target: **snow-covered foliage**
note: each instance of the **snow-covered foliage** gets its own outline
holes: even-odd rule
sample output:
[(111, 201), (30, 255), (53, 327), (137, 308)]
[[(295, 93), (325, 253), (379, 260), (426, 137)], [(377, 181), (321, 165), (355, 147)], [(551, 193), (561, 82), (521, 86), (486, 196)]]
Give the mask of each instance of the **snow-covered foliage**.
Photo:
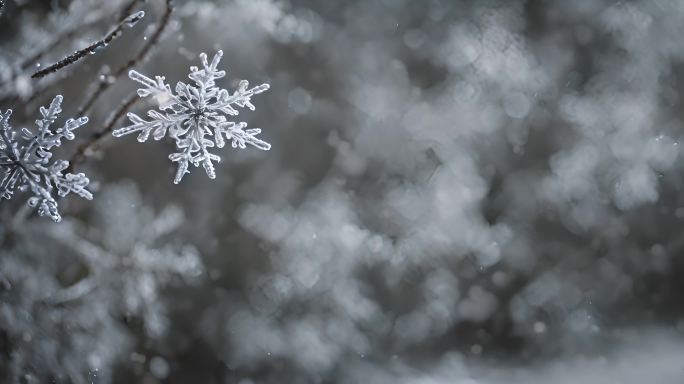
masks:
[[(585, 366), (575, 354), (605, 361), (609, 368), (587, 364), (584, 380), (598, 383), (622, 379), (640, 382), (625, 361), (639, 361), (632, 337), (616, 329), (662, 319), (668, 334), (681, 338), (677, 315), (665, 321), (663, 302), (677, 301), (661, 284), (671, 278), (670, 265), (678, 265), (681, 188), (679, 147), (681, 114), (674, 103), (661, 102), (672, 90), (670, 72), (684, 52), (676, 42), (683, 31), (674, 15), (684, 15), (678, 5), (577, 3), (561, 1), (538, 7), (520, 2), (422, 2), (357, 2), (341, 9), (315, 8), (327, 18), (320, 44), (274, 61), (290, 60), (302, 66), (311, 59), (327, 65), (320, 77), (298, 70), (291, 81), (271, 82), (288, 107), (280, 138), (274, 139), (280, 154), (237, 183), (239, 196), (249, 202), (237, 209), (239, 225), (258, 238), (243, 257), (261, 255), (237, 290), (231, 283), (216, 299), (223, 303), (206, 311), (203, 333), (231, 368), (247, 370), (250, 381), (278, 383), (284, 373), (293, 381), (445, 383), (556, 382), (572, 379), (571, 368)], [(677, 384), (677, 364), (668, 359), (640, 363), (653, 380)], [(661, 357), (678, 348), (659, 336), (647, 336)], [(306, 161), (295, 155), (303, 150), (315, 159)]]
[(59, 129), (53, 126), (62, 111), (61, 107), (63, 96), (57, 95), (48, 107), (40, 107), (41, 119), (35, 121), (38, 129), (35, 133), (26, 128), (19, 130), (11, 128), (9, 120), (13, 110), (0, 111), (0, 171), (2, 178), (0, 185), (0, 198), (9, 199), (13, 196), (16, 190), (27, 191), (32, 194), (27, 203), (30, 207), (37, 207), (39, 216), (47, 216), (58, 223), (61, 219), (55, 194), (61, 197), (73, 193), (92, 201), (92, 193), (86, 189), (90, 180), (82, 173), (63, 173), (69, 166), (69, 161), (52, 159), (52, 150), (61, 145), (62, 139), (73, 140), (75, 136), (73, 131), (88, 122), (87, 116), (68, 120)]
[(9, 358), (0, 363), (0, 371), (6, 374), (5, 382), (13, 382), (24, 377), (44, 383), (50, 376), (66, 382), (91, 382), (87, 374), (100, 376), (97, 382), (107, 382), (114, 363), (128, 358), (128, 353), (136, 349), (132, 339), (139, 327), (150, 342), (162, 338), (169, 326), (167, 307), (170, 300), (162, 294), (167, 286), (196, 282), (204, 272), (197, 249), (176, 240), (184, 219), (182, 210), (170, 205), (157, 214), (145, 204), (134, 184), (124, 183), (110, 187), (101, 193), (90, 226), (67, 218), (59, 225), (39, 225), (23, 234), (12, 248), (3, 252), (0, 261), (0, 278), (4, 288), (0, 293), (0, 328), (10, 340)]
[(200, 53), (202, 69), (191, 67), (189, 77), (195, 85), (189, 85), (180, 81), (176, 85), (174, 94), (161, 76), (156, 76), (154, 80), (133, 70), (128, 74), (131, 79), (143, 85), (137, 92), (140, 97), (153, 97), (158, 104), (160, 111), (152, 110), (148, 112), (149, 121), (145, 120), (134, 113), (127, 114), (133, 124), (113, 131), (113, 135), (118, 137), (137, 132), (139, 142), (145, 142), (151, 133), (155, 140), (160, 140), (168, 134), (174, 141), (178, 151), (169, 155), (170, 161), (178, 163), (174, 183), (179, 184), (191, 164), (197, 167), (201, 164), (210, 179), (216, 178), (214, 163), (222, 159), (209, 151), (214, 147), (223, 148), (227, 139), (231, 143), (233, 148), (245, 148), (250, 145), (262, 150), (269, 150), (271, 145), (255, 137), (262, 131), (258, 128), (245, 129), (247, 124), (243, 122), (236, 123), (227, 120), (226, 116), (235, 116), (239, 114), (238, 108), (256, 109), (251, 102), (251, 97), (269, 89), (269, 84), (263, 84), (250, 88), (247, 80), (240, 81), (238, 89), (233, 93), (218, 87), (215, 81), (226, 76), (226, 72), (218, 69), (218, 65), (223, 55), (223, 51), (218, 51), (209, 64), (206, 53)]
[[(88, 262), (89, 276), (50, 298), (56, 302), (69, 301), (86, 294), (100, 285), (105, 285), (109, 290), (118, 292), (116, 310), (123, 314), (141, 317), (146, 332), (154, 336), (162, 334), (166, 326), (163, 304), (158, 297), (160, 288), (169, 283), (173, 278), (180, 277), (189, 281), (200, 276), (202, 272), (202, 265), (195, 247), (171, 241), (184, 222), (183, 212), (178, 207), (168, 206), (157, 214), (143, 204), (143, 200), (135, 187), (128, 183), (115, 186), (101, 195), (96, 210), (97, 233), (87, 231), (76, 222), (69, 222), (55, 227), (47, 233), (56, 240), (69, 245)], [(89, 233), (96, 241), (88, 239)]]

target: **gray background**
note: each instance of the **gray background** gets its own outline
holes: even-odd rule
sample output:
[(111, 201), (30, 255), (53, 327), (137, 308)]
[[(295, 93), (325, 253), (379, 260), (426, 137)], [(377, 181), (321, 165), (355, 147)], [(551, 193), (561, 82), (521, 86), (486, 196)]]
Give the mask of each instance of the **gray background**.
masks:
[[(31, 377), (58, 377), (65, 382), (82, 380), (157, 383), (608, 383), (681, 383), (683, 378), (681, 223), (684, 216), (680, 147), (684, 5), (678, 1), (311, 1), (241, 0), (233, 1), (177, 1), (169, 28), (148, 61), (135, 68), (148, 75), (164, 75), (170, 84), (185, 80), (199, 53), (224, 50), (225, 88), (233, 90), (238, 79), (271, 83), (270, 91), (255, 97), (256, 112), (245, 110), (235, 119), (263, 129), (262, 138), (274, 146), (270, 151), (223, 149), (213, 182), (198, 168), (174, 186), (170, 141), (138, 143), (133, 137), (106, 140), (78, 171), (88, 172), (97, 194), (91, 203), (72, 198), (61, 203), (66, 224), (31, 217), (3, 247), (3, 259), (43, 274), (31, 291), (5, 270), (2, 310), (13, 314), (32, 305), (26, 327), (19, 333), (16, 321), (3, 320), (3, 374), (20, 355)], [(68, 285), (59, 275), (78, 259), (59, 225), (124, 258), (148, 219), (139, 219), (170, 205), (180, 207), (186, 216), (177, 230), (156, 244), (194, 245), (204, 263), (201, 278), (161, 285), (156, 303), (165, 307), (166, 331), (152, 336), (138, 325), (145, 314), (114, 311), (113, 303), (126, 299), (118, 284), (99, 284), (97, 300), (85, 298), (46, 320), (37, 321), (46, 312), (26, 297)], [(83, 2), (10, 2), (0, 21), (0, 68), (7, 77), (18, 60), (41, 46), (52, 34), (93, 14), (106, 19), (56, 47), (40, 62), (45, 66), (74, 48), (83, 47), (114, 25), (120, 2)], [(4, 88), (3, 108), (15, 108), (14, 127), (34, 120), (38, 108), (58, 92), (65, 95), (65, 116), (71, 116), (104, 65), (118, 68), (143, 45), (163, 7), (159, 1), (139, 5), (148, 15), (101, 52), (40, 83), (19, 79)], [(67, 332), (60, 352), (16, 343), (28, 328), (54, 339), (66, 321), (102, 310), (95, 323), (78, 320), (79, 344)], [(122, 76), (96, 104), (82, 138), (98, 128), (137, 84)], [(19, 209), (21, 196), (2, 204), (4, 225)], [(55, 81), (31, 102), (11, 100), (5, 95), (33, 96), (38, 85)], [(35, 248), (42, 235), (65, 245)], [(139, 115), (152, 106), (142, 103), (133, 108)], [(125, 269), (114, 274), (123, 281), (129, 276)], [(109, 358), (89, 359), (95, 351)]]

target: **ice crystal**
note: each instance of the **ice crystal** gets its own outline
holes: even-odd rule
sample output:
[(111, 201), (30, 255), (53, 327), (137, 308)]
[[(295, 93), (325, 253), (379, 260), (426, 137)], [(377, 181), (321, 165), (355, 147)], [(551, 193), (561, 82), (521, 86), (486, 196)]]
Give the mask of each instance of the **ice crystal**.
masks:
[[(227, 73), (217, 68), (223, 53), (219, 50), (210, 63), (203, 52), (200, 56), (203, 68), (191, 67), (189, 77), (196, 85), (189, 85), (181, 81), (177, 83), (174, 94), (163, 76), (156, 76), (154, 80), (133, 70), (129, 72), (129, 77), (144, 86), (137, 91), (140, 97), (152, 96), (159, 103), (159, 110), (148, 110), (149, 122), (133, 113), (127, 113), (132, 125), (115, 130), (112, 135), (118, 137), (133, 133), (138, 133), (138, 142), (145, 142), (151, 133), (155, 141), (164, 138), (168, 133), (170, 138), (174, 139), (178, 151), (169, 155), (170, 161), (179, 163), (174, 181), (177, 185), (187, 172), (190, 164), (198, 167), (201, 163), (209, 178), (216, 178), (214, 163), (222, 160), (219, 156), (210, 152), (210, 148), (217, 147), (222, 148), (227, 140), (232, 141), (232, 147), (244, 149), (248, 144), (262, 150), (269, 150), (271, 145), (255, 137), (262, 131), (258, 128), (246, 129), (247, 123), (228, 121), (226, 116), (235, 116), (239, 114), (237, 107), (255, 109), (250, 98), (269, 89), (269, 84), (263, 84), (250, 88), (247, 80), (241, 80), (234, 94), (216, 85), (216, 80), (224, 77)], [(213, 136), (212, 140), (206, 136)]]
[(55, 188), (59, 196), (65, 196), (72, 192), (88, 200), (92, 200), (92, 195), (86, 188), (90, 180), (83, 173), (73, 174), (63, 172), (69, 167), (69, 161), (59, 160), (52, 161), (52, 148), (61, 146), (61, 139), (73, 140), (75, 137), (73, 131), (88, 122), (88, 117), (82, 117), (75, 119), (68, 119), (62, 127), (55, 129), (51, 128), (61, 112), (62, 95), (57, 95), (48, 107), (41, 107), (40, 112), (43, 117), (35, 122), (39, 129), (37, 134), (23, 127), (20, 134), (10, 126), (9, 120), (13, 110), (7, 110), (4, 114), (0, 112), (0, 170), (2, 177), (0, 184), (0, 198), (10, 199), (16, 190), (25, 191), (30, 190), (33, 196), (28, 199), (28, 206), (37, 207), (40, 216), (46, 215), (56, 222), (60, 221), (61, 217), (58, 210), (58, 204), (54, 196)]

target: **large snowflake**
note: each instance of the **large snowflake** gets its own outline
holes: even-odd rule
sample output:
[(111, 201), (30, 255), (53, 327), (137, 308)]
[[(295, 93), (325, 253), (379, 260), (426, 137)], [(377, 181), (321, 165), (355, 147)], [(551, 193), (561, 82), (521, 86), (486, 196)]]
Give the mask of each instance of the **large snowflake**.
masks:
[(0, 188), (0, 198), (10, 199), (16, 190), (24, 191), (29, 190), (34, 195), (28, 199), (28, 205), (32, 207), (38, 207), (38, 213), (42, 216), (47, 215), (56, 222), (60, 221), (61, 217), (58, 210), (58, 204), (53, 194), (55, 188), (59, 196), (65, 196), (72, 192), (77, 194), (86, 199), (91, 200), (93, 196), (86, 188), (90, 180), (82, 173), (75, 174), (63, 172), (69, 167), (69, 162), (64, 160), (51, 161), (52, 157), (51, 150), (55, 147), (60, 147), (62, 139), (73, 140), (75, 137), (73, 131), (88, 122), (88, 117), (82, 117), (75, 119), (68, 119), (62, 127), (53, 130), (52, 126), (61, 111), (62, 96), (58, 95), (52, 101), (48, 108), (40, 107), (42, 118), (36, 121), (38, 128), (37, 134), (23, 127), (20, 134), (10, 126), (9, 120), (13, 110), (7, 110), (4, 114), (0, 112), (0, 171), (1, 175)]
[(223, 54), (219, 50), (210, 63), (203, 52), (200, 56), (203, 68), (191, 67), (189, 77), (195, 85), (189, 85), (180, 81), (176, 85), (174, 94), (163, 76), (156, 76), (155, 81), (133, 70), (129, 72), (129, 77), (143, 85), (137, 92), (140, 97), (153, 96), (159, 105), (159, 110), (150, 110), (147, 114), (151, 120), (147, 121), (133, 113), (127, 113), (132, 125), (115, 130), (112, 135), (118, 137), (137, 132), (139, 142), (145, 142), (151, 133), (155, 140), (160, 140), (168, 133), (170, 138), (174, 139), (178, 151), (168, 156), (170, 160), (178, 163), (174, 184), (178, 184), (187, 172), (190, 164), (197, 166), (202, 165), (210, 179), (216, 178), (213, 161), (219, 162), (221, 158), (208, 150), (214, 147), (222, 148), (227, 140), (231, 140), (233, 148), (246, 148), (247, 143), (261, 150), (269, 150), (271, 145), (255, 137), (262, 131), (258, 128), (246, 129), (247, 123), (227, 121), (226, 116), (235, 116), (239, 114), (237, 107), (255, 109), (250, 97), (270, 89), (267, 83), (249, 89), (249, 81), (242, 80), (234, 93), (218, 87), (215, 80), (225, 77), (226, 72), (216, 69)]

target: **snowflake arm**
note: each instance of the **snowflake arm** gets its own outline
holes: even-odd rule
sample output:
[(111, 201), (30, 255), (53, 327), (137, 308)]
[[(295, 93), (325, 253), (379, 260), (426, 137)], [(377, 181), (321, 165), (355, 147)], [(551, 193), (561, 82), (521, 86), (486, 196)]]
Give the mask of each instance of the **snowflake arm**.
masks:
[(265, 151), (270, 149), (270, 144), (261, 140), (256, 137), (262, 130), (258, 128), (246, 129), (247, 123), (240, 123), (236, 124), (232, 122), (228, 122), (220, 125), (215, 131), (215, 136), (218, 148), (222, 148), (225, 144), (223, 137), (225, 135), (227, 139), (232, 141), (232, 147), (242, 149), (246, 148), (246, 143)]
[(177, 151), (169, 155), (169, 159), (177, 164), (177, 171), (173, 183), (178, 184), (189, 171), (190, 165), (197, 167), (201, 164), (209, 178), (214, 179), (216, 175), (214, 163), (220, 162), (221, 157), (211, 152), (211, 148), (224, 148), (226, 140), (232, 141), (232, 147), (243, 149), (250, 145), (262, 150), (269, 150), (271, 145), (256, 137), (262, 132), (259, 128), (245, 129), (248, 124), (228, 121), (226, 117), (239, 115), (239, 108), (256, 109), (251, 102), (252, 97), (269, 89), (269, 84), (263, 84), (250, 88), (248, 81), (242, 80), (233, 94), (215, 85), (217, 80), (225, 77), (226, 72), (217, 68), (223, 54), (220, 50), (210, 61), (205, 53), (200, 54), (202, 68), (191, 66), (189, 77), (192, 83), (177, 82), (174, 93), (161, 75), (152, 79), (134, 70), (129, 72), (129, 77), (143, 86), (136, 91), (140, 97), (152, 97), (157, 102), (159, 110), (148, 111), (149, 121), (133, 113), (129, 113), (128, 117), (132, 124), (114, 131), (113, 136), (119, 137), (134, 133), (138, 135), (138, 141), (145, 142), (151, 134), (156, 141), (167, 136), (175, 141)]
[(169, 118), (165, 115), (157, 111), (152, 110), (148, 112), (148, 116), (153, 119), (148, 122), (134, 113), (128, 113), (127, 116), (133, 124), (129, 126), (117, 130), (117, 135), (121, 136), (136, 132), (139, 132), (137, 140), (140, 142), (145, 142), (149, 137), (150, 133), (153, 133), (153, 137), (155, 140), (159, 140), (166, 136), (167, 131), (170, 127), (175, 125), (176, 121)]
[(61, 111), (62, 96), (57, 95), (48, 106), (39, 108), (42, 118), (35, 121), (39, 131), (34, 135), (29, 129), (23, 128), (20, 134), (10, 126), (9, 121), (12, 111), (8, 110), (0, 116), (0, 172), (1, 176), (0, 187), (0, 198), (10, 199), (16, 190), (25, 191), (29, 190), (32, 194), (26, 203), (31, 207), (37, 207), (38, 215), (49, 217), (56, 222), (61, 220), (56, 199), (53, 194), (56, 189), (58, 195), (64, 197), (70, 193), (74, 193), (88, 200), (92, 200), (92, 194), (86, 188), (90, 180), (82, 173), (64, 173), (70, 162), (62, 160), (51, 161), (53, 147), (60, 147), (62, 139), (71, 140), (75, 138), (73, 131), (88, 122), (87, 117), (67, 120), (64, 125), (56, 129), (52, 128)]

